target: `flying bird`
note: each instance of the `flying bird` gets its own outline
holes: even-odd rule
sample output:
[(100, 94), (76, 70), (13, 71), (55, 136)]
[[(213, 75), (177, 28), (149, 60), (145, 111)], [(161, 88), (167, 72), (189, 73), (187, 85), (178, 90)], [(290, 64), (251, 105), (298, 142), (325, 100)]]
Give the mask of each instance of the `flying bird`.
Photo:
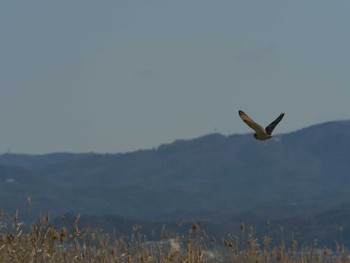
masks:
[(238, 112), (241, 119), (251, 128), (255, 131), (254, 138), (258, 140), (266, 140), (271, 138), (272, 136), (272, 132), (277, 125), (282, 119), (284, 117), (284, 113), (282, 113), (271, 123), (264, 129), (264, 128), (252, 120), (247, 114), (240, 110)]

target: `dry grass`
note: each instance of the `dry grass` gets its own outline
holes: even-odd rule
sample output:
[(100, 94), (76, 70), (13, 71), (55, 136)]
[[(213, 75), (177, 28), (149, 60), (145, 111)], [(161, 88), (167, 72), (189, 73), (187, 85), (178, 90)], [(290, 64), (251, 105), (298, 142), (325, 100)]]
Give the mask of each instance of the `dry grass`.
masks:
[(148, 240), (140, 231), (140, 226), (135, 225), (131, 237), (119, 237), (104, 233), (99, 230), (86, 227), (82, 229), (78, 228), (79, 215), (75, 217), (75, 222), (71, 222), (70, 228), (56, 229), (50, 225), (48, 216), (40, 217), (36, 223), (30, 226), (29, 231), (24, 231), (24, 224), (18, 219), (18, 212), (12, 217), (10, 223), (4, 223), (3, 216), (0, 210), (0, 262), (138, 262), (239, 262), (243, 263), (294, 262), (350, 262), (348, 253), (345, 247), (338, 245), (334, 251), (328, 248), (317, 248), (316, 244), (309, 246), (303, 245), (299, 246), (296, 240), (290, 240), (288, 247), (283, 239), (278, 244), (272, 246), (271, 239), (267, 236), (259, 243), (254, 237), (254, 230), (252, 226), (246, 227), (243, 223), (239, 226), (241, 233), (240, 237), (229, 235), (219, 240), (208, 236), (197, 223), (192, 226), (187, 235), (182, 235), (174, 233), (169, 234), (164, 230), (158, 241)]

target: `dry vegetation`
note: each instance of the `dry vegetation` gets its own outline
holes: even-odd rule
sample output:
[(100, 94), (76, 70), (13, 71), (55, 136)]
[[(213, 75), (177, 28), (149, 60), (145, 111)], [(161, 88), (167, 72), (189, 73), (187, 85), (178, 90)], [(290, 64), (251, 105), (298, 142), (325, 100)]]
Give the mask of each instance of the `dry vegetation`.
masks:
[(346, 248), (339, 244), (334, 251), (328, 248), (317, 248), (316, 243), (310, 246), (300, 245), (293, 239), (288, 242), (282, 240), (274, 246), (267, 235), (260, 243), (254, 238), (254, 230), (251, 225), (246, 229), (244, 223), (240, 225), (241, 237), (229, 235), (219, 240), (209, 236), (195, 223), (186, 236), (174, 233), (168, 233), (164, 229), (158, 241), (152, 241), (142, 234), (140, 226), (135, 225), (131, 237), (123, 237), (105, 233), (98, 229), (93, 229), (87, 226), (82, 229), (78, 228), (79, 215), (75, 218), (75, 222), (70, 222), (70, 228), (56, 229), (50, 225), (48, 216), (42, 217), (26, 231), (23, 223), (18, 219), (18, 213), (11, 217), (11, 221), (5, 220), (0, 210), (0, 262), (189, 262), (302, 262), (350, 262)]

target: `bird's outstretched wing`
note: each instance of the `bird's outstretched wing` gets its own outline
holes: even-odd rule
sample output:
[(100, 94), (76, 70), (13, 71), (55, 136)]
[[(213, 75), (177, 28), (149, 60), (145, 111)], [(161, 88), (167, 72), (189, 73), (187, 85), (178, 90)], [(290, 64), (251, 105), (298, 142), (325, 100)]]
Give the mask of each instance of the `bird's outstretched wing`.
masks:
[(282, 119), (284, 115), (284, 113), (281, 113), (276, 119), (265, 128), (266, 133), (270, 135), (272, 134), (272, 132), (277, 125)]
[(247, 114), (240, 110), (239, 111), (239, 115), (242, 120), (251, 128), (257, 133), (265, 133), (265, 131), (263, 127), (253, 121)]

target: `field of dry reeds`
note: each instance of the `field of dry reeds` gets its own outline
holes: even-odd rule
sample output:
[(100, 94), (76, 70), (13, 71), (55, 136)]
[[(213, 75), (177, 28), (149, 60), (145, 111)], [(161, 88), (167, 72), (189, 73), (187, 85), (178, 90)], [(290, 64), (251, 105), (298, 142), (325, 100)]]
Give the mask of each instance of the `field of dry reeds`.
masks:
[(33, 224), (27, 226), (19, 219), (18, 212), (12, 216), (4, 216), (0, 210), (0, 262), (128, 262), (239, 262), (243, 263), (250, 262), (291, 262), (350, 262), (348, 251), (343, 245), (337, 243), (336, 250), (325, 247), (317, 247), (317, 244), (300, 244), (295, 240), (286, 240), (275, 241), (273, 246), (270, 237), (266, 236), (259, 242), (255, 239), (253, 226), (246, 226), (242, 223), (238, 228), (241, 233), (240, 238), (229, 234), (219, 240), (213, 237), (208, 236), (205, 231), (197, 224), (193, 224), (186, 235), (174, 233), (169, 233), (164, 229), (158, 239), (150, 239), (141, 233), (141, 229), (139, 225), (134, 226), (130, 237), (117, 236), (112, 233), (105, 233), (100, 229), (94, 229), (87, 226), (83, 228), (78, 228), (79, 215), (75, 216), (75, 221), (70, 223), (70, 228), (56, 229), (50, 225), (50, 216), (42, 216)]

